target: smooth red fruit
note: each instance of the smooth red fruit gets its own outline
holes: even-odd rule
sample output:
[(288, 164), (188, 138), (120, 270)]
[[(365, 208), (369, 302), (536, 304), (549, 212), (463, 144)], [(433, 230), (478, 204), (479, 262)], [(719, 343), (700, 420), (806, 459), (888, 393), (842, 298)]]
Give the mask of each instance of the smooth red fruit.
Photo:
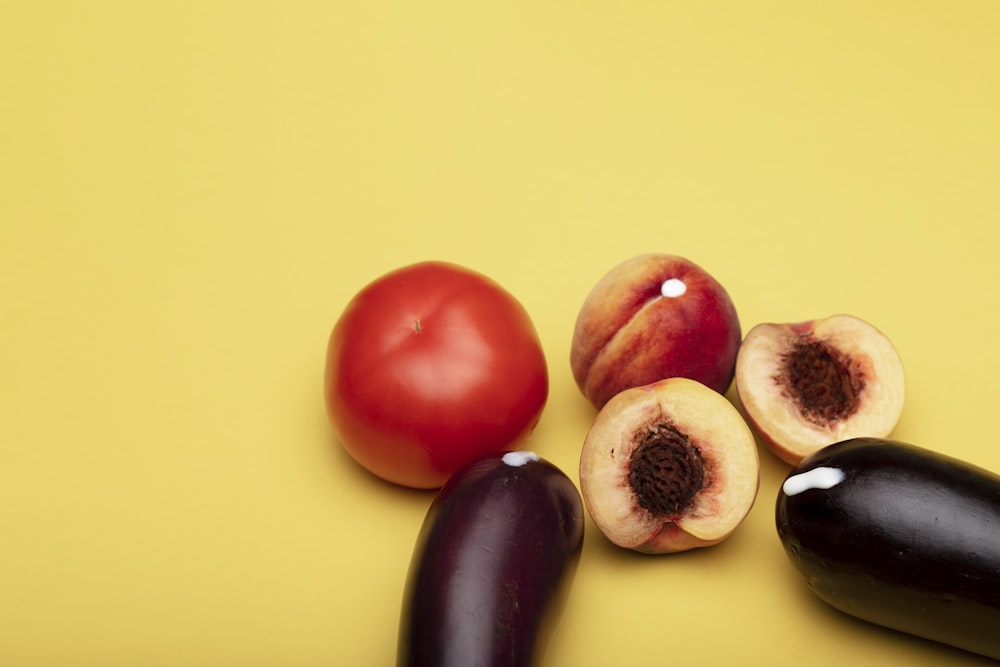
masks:
[(621, 391), (671, 377), (683, 377), (695, 380), (720, 393), (725, 393), (732, 381), (736, 357), (741, 339), (741, 327), (734, 304), (721, 284), (699, 266), (685, 258), (664, 254), (648, 254), (635, 257), (616, 266), (599, 281), (588, 295), (579, 311), (573, 335), (570, 362), (575, 381), (584, 395), (595, 407), (600, 408), (613, 396)]
[(508, 292), (486, 276), (457, 265), (439, 262), (424, 262), (396, 270), (370, 283), (350, 301), (330, 334), (326, 360), (325, 397), (329, 419), (343, 447), (364, 467), (383, 479), (413, 488), (438, 488), (463, 464), (488, 454), (518, 447), (536, 426), (548, 396), (547, 368), (540, 340), (525, 308)]

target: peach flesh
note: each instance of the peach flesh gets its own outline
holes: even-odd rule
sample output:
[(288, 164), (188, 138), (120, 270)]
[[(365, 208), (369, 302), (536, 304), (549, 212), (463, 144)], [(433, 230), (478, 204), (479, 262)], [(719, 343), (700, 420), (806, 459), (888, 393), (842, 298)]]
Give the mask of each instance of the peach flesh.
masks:
[(732, 381), (737, 351), (741, 340), (741, 328), (735, 308), (727, 292), (711, 275), (689, 260), (674, 255), (648, 254), (638, 256), (619, 264), (602, 277), (587, 296), (578, 314), (573, 336), (570, 361), (575, 381), (588, 401), (599, 408), (618, 392), (669, 377), (685, 377), (696, 380), (721, 393), (725, 393)]
[(888, 437), (901, 417), (905, 395), (905, 377), (899, 355), (883, 333), (865, 321), (849, 315), (836, 315), (831, 317), (791, 324), (760, 323), (748, 332), (738, 355), (736, 371), (736, 392), (744, 413), (765, 446), (781, 460), (795, 466), (806, 456), (826, 445), (853, 437)]
[(580, 487), (592, 520), (611, 542), (621, 547), (652, 554), (677, 552), (717, 544), (734, 532), (754, 504), (759, 486), (759, 463), (754, 436), (738, 411), (724, 396), (691, 379), (672, 378), (624, 391), (612, 398), (598, 413), (585, 440), (580, 461)]

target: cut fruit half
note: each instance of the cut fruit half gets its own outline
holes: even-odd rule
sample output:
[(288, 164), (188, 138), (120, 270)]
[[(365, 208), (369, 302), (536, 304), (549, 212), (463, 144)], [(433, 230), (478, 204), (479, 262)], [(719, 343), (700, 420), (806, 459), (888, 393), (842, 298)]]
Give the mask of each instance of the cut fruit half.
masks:
[(670, 553), (717, 544), (734, 532), (753, 506), (759, 489), (759, 460), (753, 433), (735, 407), (721, 394), (691, 379), (671, 378), (616, 394), (598, 413), (584, 442), (580, 465), (581, 492), (592, 519), (604, 535), (617, 546), (647, 553)]
[(758, 324), (747, 333), (737, 357), (735, 383), (738, 399), (748, 420), (766, 447), (785, 462), (796, 465), (806, 456), (827, 445), (853, 437), (886, 437), (892, 433), (901, 417), (905, 396), (905, 377), (900, 357), (889, 339), (871, 324), (854, 316), (841, 314), (795, 324), (775, 323)]

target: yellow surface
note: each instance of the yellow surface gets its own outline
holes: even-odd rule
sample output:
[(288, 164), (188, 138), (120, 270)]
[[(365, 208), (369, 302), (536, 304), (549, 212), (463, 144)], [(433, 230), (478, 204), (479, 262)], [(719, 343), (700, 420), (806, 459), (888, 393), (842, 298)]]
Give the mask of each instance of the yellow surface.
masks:
[[(567, 365), (573, 320), (586, 293), (607, 268), (649, 250), (682, 254), (703, 265), (729, 289), (745, 326), (849, 312), (873, 322), (892, 338), (907, 365), (908, 403), (895, 436), (1000, 470), (995, 421), (1000, 329), (996, 288), (1000, 281), (1000, 3), (981, 1), (714, 2), (551, 0), (528, 2), (6, 2), (0, 15), (0, 666), (366, 667), (392, 664), (401, 589), (414, 538), (431, 496), (383, 485), (354, 466), (333, 440), (322, 406), (321, 380), (327, 334), (347, 300), (368, 281), (395, 267), (428, 258), (456, 261), (494, 277), (523, 301), (543, 338), (551, 375), (551, 397), (530, 446), (576, 477), (577, 454), (593, 414), (575, 388)], [(552, 641), (548, 665), (973, 665), (975, 657), (852, 621), (823, 607), (799, 584), (776, 539), (771, 510), (786, 466), (764, 452), (760, 497), (740, 531), (719, 547), (674, 557), (642, 557), (608, 547), (591, 523), (568, 607)]]

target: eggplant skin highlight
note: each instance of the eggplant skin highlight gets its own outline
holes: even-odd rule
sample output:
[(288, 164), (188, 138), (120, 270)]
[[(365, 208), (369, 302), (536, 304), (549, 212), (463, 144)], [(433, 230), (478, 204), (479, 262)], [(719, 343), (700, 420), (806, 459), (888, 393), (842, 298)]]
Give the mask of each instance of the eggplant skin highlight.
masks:
[(582, 549), (584, 529), (583, 501), (575, 485), (559, 468), (531, 452), (520, 451), (486, 456), (457, 471), (433, 499), (417, 539), (405, 585), (398, 638), (397, 667), (526, 667), (540, 664), (548, 644), (548, 639), (568, 595)]
[(897, 441), (874, 438), (855, 438), (828, 446), (806, 458), (788, 474), (778, 495), (775, 515), (778, 535), (790, 560), (818, 597), (843, 612), (876, 624), (1000, 660), (1000, 475), (941, 453)]

